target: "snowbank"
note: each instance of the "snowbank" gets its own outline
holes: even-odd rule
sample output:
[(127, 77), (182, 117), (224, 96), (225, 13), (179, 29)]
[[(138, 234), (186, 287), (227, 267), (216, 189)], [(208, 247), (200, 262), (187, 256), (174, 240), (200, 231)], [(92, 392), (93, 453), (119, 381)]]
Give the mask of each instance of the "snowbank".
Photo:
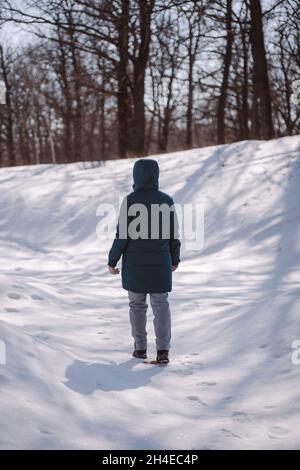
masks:
[[(203, 250), (182, 252), (183, 263), (176, 274), (171, 301), (173, 317), (173, 338), (172, 361), (168, 368), (146, 367), (130, 357), (131, 345), (126, 293), (120, 289), (120, 280), (107, 275), (106, 256), (111, 241), (97, 239), (95, 229), (99, 219), (95, 214), (99, 203), (117, 203), (117, 196), (131, 191), (132, 161), (108, 162), (95, 168), (90, 165), (48, 165), (1, 169), (0, 243), (0, 340), (6, 343), (7, 365), (0, 365), (0, 448), (189, 448), (233, 449), (246, 448), (300, 448), (299, 366), (291, 364), (292, 342), (300, 338), (297, 327), (300, 304), (300, 135), (266, 142), (249, 141), (157, 156), (161, 169), (161, 188), (174, 195), (175, 201), (181, 203), (199, 202), (205, 204), (205, 245)], [(151, 341), (154, 330), (149, 323)]]

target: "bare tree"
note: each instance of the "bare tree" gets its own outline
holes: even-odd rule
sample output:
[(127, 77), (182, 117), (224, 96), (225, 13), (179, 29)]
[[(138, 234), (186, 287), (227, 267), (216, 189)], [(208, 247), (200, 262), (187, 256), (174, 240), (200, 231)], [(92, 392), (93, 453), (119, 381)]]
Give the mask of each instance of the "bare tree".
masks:
[(6, 142), (8, 154), (8, 163), (13, 166), (15, 163), (14, 137), (13, 128), (13, 119), (11, 97), (11, 83), (10, 68), (10, 64), (12, 57), (7, 56), (4, 51), (3, 47), (0, 43), (0, 68), (4, 84), (6, 89), (5, 98), (5, 111), (3, 109), (1, 113), (3, 115), (3, 110), (6, 116), (5, 135), (6, 133)]
[(223, 68), (223, 73), (220, 94), (218, 102), (217, 113), (217, 123), (218, 143), (221, 144), (225, 143), (225, 112), (229, 78), (229, 74), (232, 56), (233, 33), (232, 16), (232, 0), (226, 0), (226, 14), (225, 18), (226, 32), (226, 48), (224, 57)]
[(266, 55), (263, 25), (263, 15), (260, 0), (249, 0), (251, 27), (250, 33), (251, 37), (251, 42), (253, 61), (253, 111), (252, 126), (254, 138), (270, 139), (274, 136), (272, 117), (272, 111), (271, 98), (268, 67)]

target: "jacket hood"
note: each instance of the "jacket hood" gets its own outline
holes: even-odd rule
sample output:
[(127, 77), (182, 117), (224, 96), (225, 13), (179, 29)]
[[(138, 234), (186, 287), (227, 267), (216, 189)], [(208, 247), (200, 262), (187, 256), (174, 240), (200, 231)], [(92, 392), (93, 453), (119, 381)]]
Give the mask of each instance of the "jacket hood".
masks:
[(158, 190), (159, 184), (159, 167), (157, 161), (149, 159), (140, 159), (135, 162), (133, 169), (133, 178), (134, 182), (133, 187), (134, 190)]

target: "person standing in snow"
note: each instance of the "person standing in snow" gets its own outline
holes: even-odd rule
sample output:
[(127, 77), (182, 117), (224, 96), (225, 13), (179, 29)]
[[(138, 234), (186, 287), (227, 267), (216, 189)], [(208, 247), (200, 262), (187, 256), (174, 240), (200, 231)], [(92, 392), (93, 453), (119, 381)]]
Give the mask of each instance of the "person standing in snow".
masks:
[[(120, 212), (116, 235), (108, 256), (108, 267), (111, 274), (116, 275), (120, 273), (117, 264), (122, 256), (122, 287), (128, 291), (130, 320), (134, 342), (133, 356), (142, 359), (147, 359), (147, 334), (146, 330), (147, 294), (149, 294), (154, 317), (154, 326), (156, 338), (157, 358), (158, 363), (169, 363), (169, 354), (171, 335), (171, 317), (168, 299), (168, 294), (172, 289), (172, 272), (176, 270), (180, 261), (180, 242), (177, 231), (178, 227), (173, 198), (159, 190), (159, 167), (157, 161), (149, 159), (141, 159), (135, 162), (133, 170), (133, 191), (124, 199)], [(132, 214), (137, 204), (147, 209), (147, 217), (135, 222), (139, 229), (138, 236), (131, 236), (130, 225), (136, 219)], [(168, 208), (168, 211), (161, 210), (156, 227), (151, 216), (152, 208)], [(122, 211), (126, 210), (125, 220), (126, 230), (126, 236), (121, 236), (120, 224)], [(158, 228), (157, 235), (153, 237), (154, 228)], [(163, 227), (169, 227), (166, 232)]]

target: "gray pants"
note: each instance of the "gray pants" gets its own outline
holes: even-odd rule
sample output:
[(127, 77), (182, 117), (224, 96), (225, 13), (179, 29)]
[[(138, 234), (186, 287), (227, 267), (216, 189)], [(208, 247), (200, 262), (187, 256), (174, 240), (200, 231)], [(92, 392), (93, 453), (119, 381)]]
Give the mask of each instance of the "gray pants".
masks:
[[(168, 299), (168, 292), (164, 293), (150, 293), (150, 301), (154, 316), (154, 327), (156, 338), (156, 344), (157, 350), (169, 350), (171, 337), (171, 317)], [(132, 335), (134, 340), (135, 349), (140, 350), (147, 349), (147, 339), (146, 324), (147, 320), (146, 315), (148, 306), (146, 302), (147, 294), (141, 293), (136, 293), (128, 291), (130, 311), (129, 312), (132, 331)]]

